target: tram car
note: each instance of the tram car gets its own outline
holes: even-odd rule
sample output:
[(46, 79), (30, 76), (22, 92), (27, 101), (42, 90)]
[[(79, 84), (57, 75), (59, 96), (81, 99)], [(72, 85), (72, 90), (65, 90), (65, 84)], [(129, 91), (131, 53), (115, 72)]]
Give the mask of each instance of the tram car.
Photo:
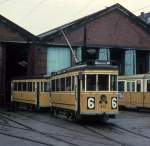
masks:
[(20, 77), (12, 80), (11, 85), (11, 100), (13, 108), (16, 108), (20, 106), (32, 109), (33, 110), (43, 108), (49, 108), (49, 94), (50, 96), (49, 89), (49, 82), (47, 78), (43, 76), (39, 77)]
[(119, 76), (118, 79), (118, 91), (121, 96), (120, 95), (119, 101), (119, 105), (120, 107), (133, 108), (138, 108), (136, 109), (145, 108), (150, 108), (150, 74), (141, 74), (141, 75), (123, 76)]
[(50, 102), (51, 100), (51, 112), (53, 113), (57, 113), (63, 111), (64, 111), (69, 114), (67, 115), (73, 117), (76, 119), (79, 119), (84, 116), (94, 116), (103, 118), (108, 117), (113, 118), (118, 112), (117, 85), (117, 81), (118, 71), (117, 67), (109, 65), (90, 65), (92, 66), (86, 65), (81, 65), (83, 66), (78, 66), (66, 69), (56, 73), (52, 75), (50, 79), (51, 83)]
[(45, 107), (49, 107), (52, 114), (64, 114), (64, 112), (67, 117), (71, 117), (77, 120), (84, 116), (94, 116), (103, 118), (107, 117), (114, 118), (118, 111), (117, 85), (118, 71), (118, 67), (107, 64), (97, 65), (84, 65), (76, 66), (59, 71), (51, 74), (50, 76), (37, 78), (36, 77), (28, 79), (18, 79), (12, 80), (12, 91), (11, 96), (12, 96), (11, 100), (14, 105), (22, 103), (36, 107), (40, 108)]

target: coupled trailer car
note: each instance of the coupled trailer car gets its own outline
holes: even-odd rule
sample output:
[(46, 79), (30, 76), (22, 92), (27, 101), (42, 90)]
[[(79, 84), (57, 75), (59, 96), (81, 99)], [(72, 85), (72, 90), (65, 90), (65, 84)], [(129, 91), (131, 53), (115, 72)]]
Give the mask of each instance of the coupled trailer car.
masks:
[(138, 75), (124, 76), (119, 76), (118, 79), (118, 91), (119, 91), (122, 98), (119, 98), (119, 106), (122, 107), (128, 108), (145, 109), (150, 109), (150, 74), (142, 74)]

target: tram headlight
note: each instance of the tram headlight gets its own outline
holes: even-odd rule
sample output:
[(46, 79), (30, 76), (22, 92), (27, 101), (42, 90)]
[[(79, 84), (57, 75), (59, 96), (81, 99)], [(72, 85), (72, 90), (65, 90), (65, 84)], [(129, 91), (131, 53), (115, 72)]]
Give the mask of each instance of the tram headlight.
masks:
[(101, 95), (100, 98), (100, 103), (104, 103), (103, 102), (107, 104), (107, 96), (105, 95)]

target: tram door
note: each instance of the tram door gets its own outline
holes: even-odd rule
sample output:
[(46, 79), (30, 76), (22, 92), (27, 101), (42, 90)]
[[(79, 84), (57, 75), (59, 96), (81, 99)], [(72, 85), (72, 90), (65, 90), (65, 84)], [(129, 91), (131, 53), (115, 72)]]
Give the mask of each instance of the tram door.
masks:
[(36, 98), (37, 102), (37, 110), (39, 107), (39, 102), (40, 90), (40, 84), (41, 83), (37, 82), (36, 94), (37, 100)]

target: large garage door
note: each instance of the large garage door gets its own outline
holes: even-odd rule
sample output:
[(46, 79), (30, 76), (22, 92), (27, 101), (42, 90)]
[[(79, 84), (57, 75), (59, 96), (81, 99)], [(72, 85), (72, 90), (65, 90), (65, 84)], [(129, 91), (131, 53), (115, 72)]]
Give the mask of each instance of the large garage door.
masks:
[(47, 54), (47, 74), (50, 74), (52, 72), (58, 71), (58, 70), (66, 68), (71, 66), (71, 56), (70, 49), (68, 48), (57, 48), (59, 47), (55, 48), (57, 47), (53, 48), (55, 47), (50, 47), (49, 49), (48, 47)]

